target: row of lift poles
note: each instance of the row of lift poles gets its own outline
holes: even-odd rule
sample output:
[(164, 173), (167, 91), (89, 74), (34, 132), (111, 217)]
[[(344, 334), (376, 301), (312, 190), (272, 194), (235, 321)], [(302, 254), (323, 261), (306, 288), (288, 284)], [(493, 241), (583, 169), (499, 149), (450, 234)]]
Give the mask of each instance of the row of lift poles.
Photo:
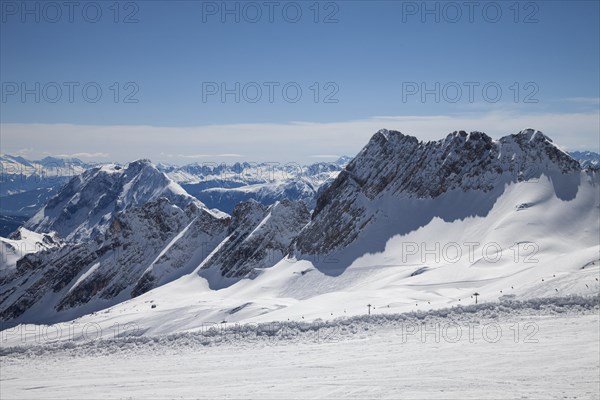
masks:
[[(478, 301), (478, 297), (480, 294), (476, 292), (476, 293), (473, 294), (474, 298), (475, 296), (475, 302), (477, 305)], [(371, 315), (371, 307), (375, 308), (370, 304), (367, 305), (368, 309), (368, 315)]]

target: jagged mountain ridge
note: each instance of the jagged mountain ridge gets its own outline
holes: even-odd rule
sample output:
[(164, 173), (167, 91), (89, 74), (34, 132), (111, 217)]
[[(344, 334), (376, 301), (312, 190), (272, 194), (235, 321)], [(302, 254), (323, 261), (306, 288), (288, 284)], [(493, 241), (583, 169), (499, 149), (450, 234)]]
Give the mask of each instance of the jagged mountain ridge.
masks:
[(116, 214), (129, 208), (139, 206), (164, 197), (183, 209), (189, 204), (196, 203), (200, 208), (205, 206), (184, 191), (181, 187), (155, 168), (149, 160), (139, 160), (122, 167), (115, 165), (106, 165), (90, 169), (70, 180), (68, 184), (29, 220), (25, 224), (25, 228), (39, 232), (47, 232), (54, 231), (67, 240), (87, 240), (105, 231)]
[(42, 187), (47, 187), (66, 182), (72, 177), (81, 174), (87, 169), (91, 168), (93, 165), (74, 158), (68, 158), (46, 157), (40, 160), (29, 160), (21, 156), (14, 156), (3, 153), (0, 157), (0, 172), (2, 176), (2, 187), (0, 190), (0, 196), (18, 193)]
[[(0, 175), (1, 179), (0, 194), (0, 210), (5, 215), (27, 215), (36, 210), (19, 210), (9, 204), (4, 204), (7, 199), (14, 195), (21, 194), (23, 199), (23, 194), (29, 192), (37, 192), (37, 195), (49, 191), (54, 191), (66, 184), (73, 176), (77, 176), (93, 166), (76, 158), (64, 159), (53, 157), (46, 157), (40, 160), (28, 160), (21, 156), (14, 156), (3, 153), (0, 157)], [(49, 196), (39, 199), (38, 202), (47, 200)], [(23, 206), (32, 204), (23, 204)]]
[[(235, 163), (231, 165), (210, 163), (201, 164), (197, 163), (180, 166), (157, 164), (157, 168), (183, 187), (187, 192), (201, 201), (209, 208), (216, 208), (229, 214), (239, 202), (254, 199), (265, 205), (270, 205), (282, 199), (303, 200), (311, 210), (316, 207), (316, 199), (319, 195), (352, 158), (344, 156), (334, 162), (321, 162), (303, 166), (293, 163), (283, 165), (268, 163)], [(2, 190), (0, 190), (0, 236), (6, 237), (29, 219), (66, 185), (72, 177), (98, 166), (75, 159), (63, 159), (55, 157), (47, 157), (42, 160), (31, 161), (19, 156), (2, 155), (0, 159), (0, 166), (2, 170)], [(591, 151), (581, 152), (576, 151), (569, 154), (578, 161), (583, 168), (598, 168), (600, 155)]]
[(310, 223), (302, 232), (295, 242), (295, 254), (325, 254), (342, 249), (351, 244), (365, 227), (384, 219), (390, 205), (385, 203), (384, 197), (410, 199), (433, 199), (445, 193), (457, 190), (464, 192), (473, 191), (488, 192), (502, 187), (509, 182), (519, 182), (539, 178), (542, 174), (559, 175), (581, 172), (581, 167), (577, 161), (553, 144), (550, 139), (538, 131), (527, 129), (513, 135), (506, 136), (496, 141), (480, 132), (455, 131), (442, 140), (421, 143), (417, 138), (385, 129), (377, 132), (369, 142), (325, 190), (319, 198)]

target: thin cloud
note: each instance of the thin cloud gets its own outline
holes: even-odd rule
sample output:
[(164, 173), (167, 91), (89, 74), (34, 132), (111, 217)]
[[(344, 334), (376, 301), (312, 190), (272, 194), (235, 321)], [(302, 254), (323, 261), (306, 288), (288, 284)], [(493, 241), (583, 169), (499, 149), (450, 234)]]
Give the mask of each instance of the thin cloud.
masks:
[(333, 159), (337, 159), (341, 157), (339, 155), (327, 154), (319, 154), (317, 155), (311, 155), (308, 157), (313, 158), (320, 158)]
[(94, 153), (82, 152), (78, 152), (80, 153), (66, 154), (60, 154), (54, 155), (54, 157), (61, 158), (109, 158), (111, 154), (98, 152)]
[[(496, 139), (530, 127), (542, 131), (557, 144), (568, 149), (585, 149), (597, 152), (600, 148), (598, 137), (600, 122), (597, 111), (553, 113), (520, 113), (514, 110), (503, 110), (494, 112), (420, 116), (381, 116), (363, 119), (324, 123), (320, 122), (301, 122), (258, 124), (231, 124), (185, 127), (73, 125), (69, 124), (1, 124), (4, 151), (11, 155), (11, 149), (27, 148), (29, 143), (36, 143), (47, 151), (74, 155), (80, 153), (105, 155), (111, 153), (112, 161), (125, 162), (140, 158), (149, 158), (156, 162), (167, 161), (179, 164), (188, 163), (192, 157), (200, 161), (228, 161), (233, 157), (255, 162), (290, 162), (307, 163), (314, 159), (313, 155), (332, 155), (341, 154), (352, 156), (358, 153), (376, 131), (382, 128), (397, 130), (425, 141), (438, 140), (455, 130), (482, 131)], [(189, 150), (203, 150), (196, 154)]]
[(35, 150), (32, 148), (23, 148), (18, 150), (14, 153), (17, 155), (25, 156), (33, 152)]
[(241, 158), (245, 156), (241, 154), (231, 153), (223, 153), (221, 154), (206, 154), (186, 155), (182, 154), (172, 155), (167, 155), (170, 157), (186, 158), (191, 159), (212, 158)]

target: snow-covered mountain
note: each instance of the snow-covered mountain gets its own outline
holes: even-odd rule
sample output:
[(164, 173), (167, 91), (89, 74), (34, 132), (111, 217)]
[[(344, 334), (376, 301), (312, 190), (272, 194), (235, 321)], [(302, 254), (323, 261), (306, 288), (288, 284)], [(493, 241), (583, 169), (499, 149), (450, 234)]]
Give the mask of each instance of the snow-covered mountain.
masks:
[[(449, 222), (470, 217), (487, 215), (507, 185), (518, 182), (537, 181), (544, 175), (552, 180), (558, 197), (569, 201), (576, 192), (576, 186), (570, 182), (578, 178), (581, 170), (579, 163), (552, 143), (550, 139), (538, 131), (527, 129), (516, 134), (504, 137), (497, 141), (480, 132), (456, 131), (439, 141), (425, 142), (396, 131), (380, 130), (319, 198), (311, 222), (297, 239), (295, 246), (297, 255), (322, 255), (342, 250), (347, 263), (369, 250), (382, 250), (387, 240), (396, 234), (405, 234), (427, 225), (436, 217)], [(465, 196), (465, 203), (443, 205), (444, 198)], [(366, 242), (359, 240), (359, 235), (367, 237), (376, 235), (379, 240)], [(471, 199), (463, 194), (473, 192)]]
[(169, 199), (171, 203), (183, 208), (192, 203), (198, 203), (201, 208), (204, 206), (161, 172), (148, 160), (138, 160), (123, 167), (116, 165), (105, 165), (90, 169), (72, 179), (41, 209), (25, 224), (25, 228), (38, 232), (56, 231), (59, 236), (71, 241), (76, 240), (93, 238), (107, 229), (116, 214), (131, 207), (141, 206), (162, 197)]
[(596, 168), (600, 168), (600, 154), (594, 152), (588, 151), (574, 151), (569, 153), (572, 157), (578, 161), (583, 168), (590, 168), (588, 167)]
[[(3, 240), (3, 254), (7, 254), (2, 263), (3, 275), (0, 290), (2, 297), (0, 312), (4, 319), (14, 319), (42, 321), (46, 318), (66, 318), (97, 310), (138, 295), (195, 270), (208, 255), (212, 255), (203, 265), (202, 272), (225, 278), (239, 278), (274, 264), (285, 256), (292, 240), (309, 219), (309, 212), (304, 203), (284, 200), (269, 207), (253, 201), (239, 207), (234, 216), (234, 222), (228, 230), (229, 216), (217, 210), (209, 210), (199, 201), (190, 195), (147, 160), (139, 160), (126, 166), (106, 165), (92, 168), (73, 178), (40, 210), (20, 229), (41, 243), (49, 237), (57, 240), (54, 246), (31, 245), (27, 252), (20, 250), (15, 241)], [(248, 206), (256, 208), (255, 223), (251, 223)], [(248, 258), (241, 258), (238, 247), (249, 252)], [(220, 251), (210, 254), (218, 244)], [(243, 237), (243, 246), (235, 240)], [(52, 232), (52, 236), (43, 236), (45, 232)], [(227, 240), (220, 244), (227, 234)]]
[(5, 320), (18, 318), (40, 322), (46, 319), (71, 318), (101, 309), (138, 295), (193, 271), (225, 236), (229, 218), (223, 215), (216, 215), (195, 201), (176, 205), (164, 196), (137, 207), (132, 206), (114, 215), (107, 230), (97, 234), (94, 238), (78, 243), (73, 243), (27, 255), (18, 261), (12, 274), (6, 275), (0, 281), (0, 316)]
[[(50, 232), (68, 242), (62, 246), (38, 247), (1, 262), (2, 269), (6, 271), (1, 282), (0, 293), (2, 297), (0, 312), (4, 318), (16, 318), (27, 312), (39, 320), (47, 313), (54, 314), (65, 310), (74, 315), (101, 308), (137, 295), (192, 271), (225, 236), (230, 216), (216, 210), (209, 210), (146, 160), (140, 160), (123, 167), (109, 165), (93, 168), (74, 178), (33, 217), (26, 224), (27, 228), (21, 228), (22, 232)], [(18, 244), (3, 240), (3, 246)]]
[[(231, 165), (210, 163), (201, 164), (197, 163), (180, 166), (157, 164), (157, 169), (179, 184), (190, 194), (211, 208), (215, 208), (230, 213), (237, 204), (250, 199), (254, 199), (267, 206), (284, 199), (304, 201), (310, 208), (314, 208), (316, 198), (320, 190), (335, 178), (337, 174), (349, 162), (350, 157), (343, 156), (334, 162), (322, 162), (304, 166), (294, 163), (283, 164), (275, 163), (236, 163)], [(121, 167), (116, 164), (89, 164), (77, 159), (65, 159), (53, 157), (47, 157), (41, 160), (31, 161), (19, 156), (1, 155), (0, 162), (2, 177), (2, 184), (0, 192), (0, 236), (7, 236), (21, 226), (44, 206), (75, 176), (83, 174), (84, 171), (105, 166), (104, 173)]]

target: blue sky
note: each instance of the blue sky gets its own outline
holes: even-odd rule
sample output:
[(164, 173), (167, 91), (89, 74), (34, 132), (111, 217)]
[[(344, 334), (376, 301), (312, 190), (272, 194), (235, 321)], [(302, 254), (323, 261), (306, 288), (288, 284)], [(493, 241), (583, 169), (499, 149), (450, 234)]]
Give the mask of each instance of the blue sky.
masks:
[[(566, 148), (599, 150), (600, 9), (598, 1), (477, 2), (470, 11), (465, 2), (404, 2), (398, 1), (278, 2), (269, 21), (269, 10), (263, 1), (247, 6), (244, 2), (144, 1), (120, 3), (116, 12), (113, 2), (102, 2), (80, 2), (69, 21), (68, 9), (59, 2), (61, 15), (42, 2), (2, 2), (0, 73), (2, 82), (1, 152), (38, 156), (42, 154), (77, 154), (83, 157), (124, 161), (139, 157), (180, 163), (200, 158), (276, 159), (304, 161), (323, 155), (355, 154), (377, 128), (397, 129), (426, 140), (440, 138), (454, 129), (481, 130), (497, 137), (531, 126), (542, 130)], [(222, 85), (234, 91), (239, 82), (239, 103), (231, 93), (221, 100)], [(21, 95), (24, 87), (39, 93), (41, 101), (35, 102), (35, 94)], [(239, 23), (234, 14), (223, 14), (224, 7), (239, 11)], [(73, 102), (68, 99), (68, 83), (73, 82)], [(91, 103), (98, 87), (103, 97)], [(256, 23), (251, 21), (256, 15), (256, 5), (262, 14)], [(273, 102), (269, 101), (268, 86), (273, 88)], [(298, 8), (303, 15), (293, 24)], [(98, 8), (103, 14), (93, 23)], [(422, 89), (433, 91), (422, 98)]]

